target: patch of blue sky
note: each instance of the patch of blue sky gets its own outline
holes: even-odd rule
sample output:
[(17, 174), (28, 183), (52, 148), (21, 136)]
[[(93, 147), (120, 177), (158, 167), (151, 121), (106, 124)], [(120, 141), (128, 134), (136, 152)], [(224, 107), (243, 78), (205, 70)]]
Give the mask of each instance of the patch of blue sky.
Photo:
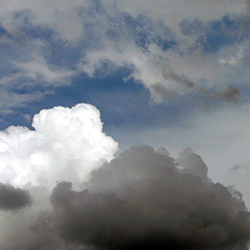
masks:
[(30, 25), (30, 22), (31, 24), (33, 18), (31, 12), (28, 10), (24, 10), (16, 12), (15, 12), (13, 17), (13, 21), (17, 27), (24, 27)]
[(250, 103), (250, 88), (248, 87), (249, 81), (244, 85), (243, 85), (239, 88), (240, 90), (241, 95), (240, 102), (242, 104), (246, 103), (244, 104), (246, 104)]
[(1, 43), (0, 44), (0, 55), (1, 53), (0, 62), (0, 77), (2, 78), (9, 75), (15, 73), (13, 74), (17, 73), (15, 66), (12, 62), (16, 61), (16, 60), (22, 56), (22, 54), (20, 50), (18, 50), (16, 46), (13, 46), (13, 44), (7, 40), (5, 42)]
[(238, 39), (240, 34), (241, 26), (243, 20), (236, 19), (232, 19), (228, 16), (224, 16), (221, 20), (218, 20), (210, 23), (210, 26), (208, 31), (206, 35), (206, 41), (204, 45), (204, 51), (210, 53), (216, 52), (221, 48), (225, 46), (229, 46), (234, 44)]
[(125, 82), (123, 80), (126, 75), (121, 69), (115, 74), (104, 77), (96, 78), (92, 79), (87, 77), (83, 79), (80, 77), (74, 84), (74, 86), (64, 87), (55, 92), (59, 102), (61, 100), (63, 104), (67, 103), (67, 105), (71, 106), (78, 102), (85, 102), (90, 103), (97, 107), (101, 111), (102, 119), (105, 125), (106, 126), (131, 127), (131, 128), (143, 126), (147, 127), (169, 125), (174, 124), (185, 112), (182, 106), (174, 102), (176, 104), (166, 105), (155, 105), (150, 102), (150, 93), (140, 84), (136, 84), (132, 79)]
[(62, 68), (66, 68), (72, 70), (76, 70), (77, 66), (77, 64), (80, 60), (82, 56), (82, 55), (81, 51), (85, 49), (83, 45), (79, 46), (66, 46), (68, 45), (62, 42), (57, 42), (53, 41), (45, 48), (45, 52), (43, 54), (49, 64), (55, 65)]
[[(10, 125), (21, 125), (31, 128), (31, 121), (26, 117), (31, 117), (42, 109), (48, 109), (57, 106), (63, 106), (70, 107), (80, 103), (89, 103), (95, 106), (100, 110), (105, 129), (110, 130), (112, 126), (136, 129), (142, 126), (147, 127), (176, 126), (176, 124), (181, 124), (181, 120), (187, 116), (188, 112), (192, 110), (191, 105), (187, 99), (177, 99), (168, 105), (163, 104), (155, 105), (150, 100), (150, 93), (141, 84), (137, 84), (131, 79), (125, 82), (124, 79), (128, 74), (122, 70), (118, 70), (115, 74), (100, 77), (90, 78), (85, 75), (78, 76), (74, 81), (72, 85), (62, 87), (55, 89), (53, 94), (46, 94), (42, 100), (34, 101), (23, 107), (13, 109), (13, 114), (5, 115), (5, 123), (0, 124), (0, 129), (4, 129)], [(25, 94), (30, 93), (28, 89), (25, 90), (22, 89), (13, 91), (19, 94)], [(194, 100), (190, 103), (197, 105)], [(35, 90), (40, 91), (41, 86)]]
[(7, 32), (4, 28), (0, 26), (0, 37), (7, 33)]
[(203, 45), (204, 51), (206, 53), (215, 53), (221, 48), (225, 46), (229, 46), (234, 44), (238, 40), (243, 20), (238, 17), (224, 16), (222, 19), (206, 23), (198, 19), (185, 19), (181, 22), (180, 26), (183, 34), (188, 35), (197, 35), (196, 45)]
[(45, 27), (33, 25), (30, 23), (26, 24), (28, 25), (23, 25), (20, 29), (26, 37), (28, 39), (34, 40), (35, 39), (41, 39), (41, 41), (46, 40), (47, 43), (51, 43), (55, 38), (56, 37), (53, 30), (48, 27)]
[[(80, 52), (84, 44), (80, 46), (70, 46), (62, 40), (56, 39), (55, 40), (56, 36), (53, 30), (46, 27), (27, 25), (20, 28), (20, 31), (22, 31), (22, 38), (18, 37), (7, 37), (13, 42), (11, 43), (0, 44), (0, 49), (2, 57), (11, 61), (12, 56), (14, 61), (29, 61), (31, 58), (33, 53), (41, 53), (45, 58), (48, 64), (63, 68), (74, 70), (76, 69), (76, 66), (81, 57), (81, 53)], [(40, 39), (41, 43), (45, 43), (38, 46), (34, 40)]]
[(91, 1), (91, 9), (97, 13), (104, 13), (105, 11), (104, 7), (102, 3), (102, 1), (98, 0), (95, 0)]
[(126, 26), (126, 28), (130, 31), (131, 35), (135, 40), (138, 46), (139, 46), (145, 49), (147, 48), (149, 44), (153, 43), (157, 45), (163, 49), (163, 50), (167, 50), (175, 44), (175, 40), (174, 36), (169, 27), (168, 27), (161, 21), (154, 22), (149, 18), (145, 16), (141, 15), (139, 15), (135, 18), (134, 18), (128, 14), (123, 14), (124, 22)]

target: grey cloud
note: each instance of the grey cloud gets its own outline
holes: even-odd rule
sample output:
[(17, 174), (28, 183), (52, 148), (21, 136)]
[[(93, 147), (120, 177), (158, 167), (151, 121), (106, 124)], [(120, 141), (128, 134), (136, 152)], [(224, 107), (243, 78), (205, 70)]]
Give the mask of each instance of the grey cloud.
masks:
[(24, 208), (30, 205), (31, 205), (31, 197), (29, 193), (29, 192), (19, 188), (16, 188), (10, 185), (7, 185), (0, 183), (0, 210), (14, 210)]
[(230, 85), (231, 86), (228, 86), (226, 90), (223, 92), (219, 93), (219, 96), (229, 102), (237, 103), (240, 97), (241, 92), (240, 91), (238, 88)]
[[(183, 75), (180, 75), (172, 71), (168, 72), (163, 72), (163, 75), (166, 80), (178, 85), (189, 91), (192, 91), (201, 94), (210, 99), (216, 99), (220, 98), (224, 100), (225, 101), (233, 103), (238, 103), (241, 94), (240, 89), (236, 87), (231, 85), (227, 86), (226, 90), (222, 91), (222, 92), (210, 90), (203, 87), (198, 84), (194, 81), (190, 80), (187, 76)], [(169, 99), (174, 98), (178, 96), (175, 91), (170, 91), (167, 86), (166, 87), (163, 83), (160, 83), (150, 86), (150, 90), (154, 97), (155, 95), (159, 99), (155, 98), (155, 100), (160, 102), (166, 99)]]
[(245, 13), (243, 13), (243, 21), (241, 25), (241, 29), (240, 30), (238, 39), (243, 38), (245, 37), (243, 36), (249, 36), (249, 31), (250, 15), (250, 1), (248, 0), (243, 1), (245, 2)]
[(205, 180), (207, 179), (207, 175), (208, 169), (206, 165), (203, 161), (201, 157), (193, 152), (191, 148), (187, 148), (186, 150), (182, 151), (179, 155), (179, 159), (178, 161), (183, 168), (182, 172), (192, 174), (204, 179)]
[(176, 93), (173, 91), (171, 91), (165, 86), (160, 83), (157, 83), (157, 84), (150, 86), (150, 91), (152, 94), (152, 98), (153, 96), (154, 101), (161, 103), (162, 101), (167, 99), (168, 100), (172, 98), (176, 98)]
[(190, 89), (198, 89), (196, 88), (200, 89), (201, 88), (194, 83), (194, 82), (189, 79), (187, 78), (189, 77), (179, 75), (176, 73), (172, 71), (164, 77), (168, 78), (166, 79), (170, 79), (172, 80), (178, 84), (180, 84), (184, 87), (186, 87)]
[(241, 196), (233, 194), (229, 189), (218, 183), (211, 182), (207, 176), (207, 167), (200, 157), (195, 154), (191, 149), (186, 150), (180, 154), (179, 163), (169, 156), (168, 152), (162, 148), (157, 151), (147, 145), (129, 148), (117, 157), (94, 172), (90, 180), (83, 191), (72, 191), (72, 184), (68, 182), (59, 183), (53, 191), (51, 198), (52, 212), (47, 214), (36, 223), (38, 232), (43, 228), (48, 228), (61, 238), (68, 244), (83, 247), (106, 250), (149, 249), (186, 249), (231, 250), (235, 249), (246, 250), (250, 235), (250, 228), (249, 216)]

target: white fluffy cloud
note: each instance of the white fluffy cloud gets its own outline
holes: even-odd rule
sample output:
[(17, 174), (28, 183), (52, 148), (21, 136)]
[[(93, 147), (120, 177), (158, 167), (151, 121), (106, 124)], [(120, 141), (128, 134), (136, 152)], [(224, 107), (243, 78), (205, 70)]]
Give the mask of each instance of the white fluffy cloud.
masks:
[(72, 108), (56, 107), (52, 109), (42, 111), (34, 116), (32, 125), (35, 130), (31, 130), (25, 127), (16, 127), (12, 126), (0, 132), (0, 153), (1, 157), (0, 166), (0, 177), (3, 182), (19, 186), (29, 184), (53, 187), (56, 181), (65, 180), (69, 180), (78, 183), (87, 179), (88, 175), (92, 170), (97, 168), (104, 162), (111, 159), (116, 151), (118, 144), (110, 137), (105, 135), (102, 130), (102, 124), (99, 111), (93, 106), (88, 104), (79, 104)]

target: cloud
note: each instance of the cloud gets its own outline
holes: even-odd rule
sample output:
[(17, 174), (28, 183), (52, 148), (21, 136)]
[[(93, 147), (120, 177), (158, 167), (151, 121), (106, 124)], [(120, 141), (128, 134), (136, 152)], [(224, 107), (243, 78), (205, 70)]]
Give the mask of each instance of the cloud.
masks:
[[(194, 92), (200, 94), (208, 93), (215, 98), (219, 98), (213, 91), (231, 83), (230, 74), (231, 68), (221, 64), (218, 58), (225, 47), (229, 49), (227, 56), (232, 56), (230, 49), (236, 45), (234, 43), (237, 38), (237, 30), (231, 28), (237, 26), (240, 18), (246, 7), (245, 2), (217, 1), (189, 1), (185, 3), (191, 7), (187, 11), (185, 5), (180, 1), (159, 1), (155, 5), (148, 1), (139, 1), (135, 3), (130, 1), (124, 3), (120, 1), (117, 3), (118, 12), (121, 16), (122, 28), (129, 30), (131, 24), (133, 31), (129, 32), (123, 32), (119, 35), (124, 37), (124, 39), (117, 40), (103, 36), (103, 42), (99, 47), (86, 50), (86, 55), (83, 59), (80, 68), (91, 76), (95, 76), (95, 73), (105, 65), (110, 64), (112, 69), (120, 68), (126, 68), (130, 70), (129, 77), (142, 84), (150, 91), (153, 99), (157, 102), (161, 102), (173, 96), (184, 96)], [(202, 29), (197, 29), (195, 34), (191, 34), (186, 30), (180, 30), (182, 23), (190, 23), (191, 27), (201, 22)], [(219, 46), (215, 49), (212, 40), (218, 41)], [(122, 13), (130, 18), (124, 20)], [(136, 38), (141, 35), (142, 38), (138, 41)], [(159, 32), (165, 28), (164, 33)], [(161, 20), (162, 26), (158, 25)], [(107, 0), (104, 5), (108, 5)], [(122, 41), (127, 40), (126, 44)], [(109, 15), (110, 11), (105, 14)], [(220, 44), (221, 40), (225, 41)], [(238, 80), (236, 84), (240, 84)]]
[(7, 185), (0, 183), (0, 210), (14, 210), (24, 208), (30, 205), (31, 205), (31, 198), (29, 192), (21, 189), (20, 188), (16, 188), (10, 185)]
[(1, 157), (0, 174), (1, 180), (5, 183), (9, 183), (20, 186), (29, 184), (49, 187), (53, 187), (56, 181), (65, 180), (71, 181), (78, 184), (85, 180), (90, 172), (94, 169), (98, 168), (102, 163), (113, 158), (113, 154), (116, 152), (118, 144), (110, 137), (105, 135), (102, 130), (102, 124), (99, 111), (93, 106), (88, 104), (79, 104), (71, 108), (57, 107), (47, 110), (43, 110), (34, 116), (32, 125), (35, 130), (30, 130), (26, 127), (12, 126), (0, 132), (0, 153)]
[(230, 102), (237, 103), (240, 96), (240, 90), (237, 88), (233, 86), (228, 86), (228, 88), (223, 92), (218, 95), (227, 101)]
[[(48, 110), (43, 110), (33, 118), (34, 131), (24, 127), (10, 127), (0, 133), (1, 171), (2, 186), (18, 193), (27, 192), (20, 188), (27, 189), (32, 197), (32, 206), (24, 205), (19, 213), (5, 213), (0, 215), (0, 248), (4, 250), (30, 250), (34, 249), (59, 250), (90, 250), (142, 249), (191, 249), (246, 250), (250, 235), (249, 224), (249, 215), (241, 194), (232, 188), (227, 188), (219, 183), (213, 183), (208, 176), (208, 169), (202, 158), (190, 148), (183, 151), (174, 159), (164, 147), (156, 150), (149, 146), (132, 146), (115, 158), (113, 156), (117, 149), (117, 143), (102, 132), (102, 125), (99, 111), (90, 104), (79, 104), (71, 108), (58, 107)], [(11, 201), (20, 201), (17, 196), (11, 195)], [(5, 195), (2, 204), (10, 204)], [(6, 185), (7, 182), (12, 183), (16, 188)], [(209, 122), (204, 120), (206, 129)], [(223, 129), (228, 139), (228, 132)]]
[(234, 166), (232, 166), (231, 170), (230, 168), (226, 174), (230, 184), (235, 186), (237, 189), (241, 190), (241, 194), (242, 193), (247, 205), (247, 207), (250, 207), (250, 197), (249, 188), (250, 168), (250, 162), (248, 159), (248, 161)]
[[(233, 84), (231, 80), (232, 70), (229, 65), (237, 65), (237, 70), (243, 70), (242, 60), (248, 60), (249, 55), (243, 57), (234, 53), (235, 47), (240, 48), (248, 36), (246, 32), (238, 34), (248, 12), (248, 1), (239, 1), (223, 0), (219, 1), (195, 0), (187, 0), (184, 5), (182, 0), (170, 0), (166, 1), (158, 0), (156, 4), (149, 1), (105, 1), (74, 1), (70, 3), (66, 1), (55, 1), (45, 2), (40, 0), (33, 4), (30, 0), (10, 2), (3, 0), (0, 15), (0, 43), (5, 49), (1, 50), (3, 61), (0, 71), (1, 75), (0, 84), (5, 83), (12, 87), (10, 92), (15, 92), (18, 85), (23, 91), (27, 85), (50, 88), (52, 90), (57, 87), (72, 83), (74, 77), (79, 75), (83, 72), (94, 78), (102, 70), (107, 74), (114, 74), (118, 70), (126, 68), (130, 72), (126, 77), (142, 84), (151, 94), (154, 101), (159, 102), (164, 102), (174, 96), (188, 96), (194, 92), (200, 94), (205, 90), (215, 96), (213, 91)], [(237, 88), (244, 78), (247, 82), (249, 75), (238, 74), (239, 78), (234, 84)], [(61, 51), (55, 56), (56, 50)]]
[(69, 41), (79, 38), (81, 31), (81, 26), (82, 22), (78, 12), (80, 9), (88, 6), (88, 1), (76, 1), (69, 3), (66, 1), (62, 1), (59, 3), (55, 0), (51, 1), (48, 3), (41, 0), (37, 1), (34, 5), (31, 0), (26, 0), (21, 2), (17, 1), (14, 1), (10, 4), (8, 1), (4, 0), (1, 11), (1, 20), (5, 29), (13, 33), (19, 28), (27, 24), (27, 22), (31, 22), (35, 25), (46, 27), (55, 30), (64, 40)]
[[(155, 44), (148, 44), (147, 48), (141, 48), (130, 42), (118, 44), (111, 42), (106, 42), (104, 48), (97, 50), (89, 50), (82, 62), (78, 64), (79, 70), (82, 70), (90, 76), (94, 77), (102, 67), (105, 67), (105, 73), (111, 73), (118, 69), (125, 68), (131, 73), (123, 80), (133, 79), (137, 82), (143, 84), (150, 92), (152, 99), (157, 103), (164, 103), (168, 102), (175, 97), (189, 96), (193, 93), (203, 97), (207, 102), (208, 98), (212, 101), (220, 98), (225, 101), (237, 103), (241, 91), (237, 87), (239, 84), (237, 80), (233, 83), (227, 74), (231, 68), (226, 66), (216, 57), (206, 56), (200, 48), (195, 49), (192, 53), (188, 52), (184, 52), (180, 55), (174, 48), (166, 50)], [(228, 89), (220, 93), (221, 88)], [(232, 84), (225, 83), (227, 81)]]
[(230, 190), (219, 183), (214, 183), (208, 179), (206, 174), (207, 168), (201, 158), (189, 149), (180, 154), (180, 167), (163, 147), (158, 152), (148, 146), (131, 147), (109, 163), (105, 164), (99, 169), (93, 172), (90, 181), (86, 183), (86, 188), (82, 191), (73, 191), (71, 182), (59, 182), (51, 194), (51, 204), (53, 208), (52, 213), (44, 213), (37, 222), (35, 226), (38, 233), (43, 230), (50, 230), (64, 240), (67, 246), (91, 249), (166, 249), (247, 249), (247, 243), (250, 237), (249, 224), (249, 216), (244, 203), (240, 196), (234, 190)]
[[(118, 147), (118, 143), (108, 136), (102, 130), (102, 124), (99, 110), (89, 104), (79, 104), (71, 108), (61, 107), (56, 107), (46, 110), (42, 110), (34, 116), (32, 125), (34, 129), (18, 126), (12, 126), (0, 132), (0, 178), (3, 184), (0, 187), (0, 206), (1, 210), (6, 211), (16, 210), (22, 208), (18, 213), (0, 213), (0, 248), (4, 250), (30, 250), (35, 249), (62, 250), (67, 249), (62, 239), (47, 230), (41, 231), (37, 231), (34, 226), (41, 211), (50, 211), (49, 197), (50, 192), (58, 181), (71, 181), (76, 189), (82, 187), (82, 182), (87, 181), (92, 170), (99, 168), (103, 163), (111, 160)], [(32, 206), (29, 206), (28, 193), (32, 198)], [(29, 190), (27, 192), (22, 189)]]
[(4, 87), (0, 88), (0, 92), (1, 90), (0, 97), (0, 112), (5, 115), (10, 114), (15, 112), (15, 108), (19, 108), (27, 106), (27, 104), (32, 102), (41, 100), (45, 95), (51, 94), (54, 92), (48, 91), (41, 92), (39, 91), (35, 91), (31, 93), (22, 93), (9, 90), (8, 89)]
[(15, 66), (15, 70), (19, 69), (23, 72), (22, 74), (29, 79), (32, 80), (44, 82), (46, 84), (54, 84), (54, 86), (57, 82), (59, 85), (66, 85), (70, 83), (70, 78), (72, 78), (74, 74), (72, 70), (60, 68), (56, 67), (54, 64), (52, 68), (51, 68), (47, 61), (40, 55), (35, 54), (30, 61), (24, 62), (13, 62), (11, 63)]
[(205, 180), (207, 179), (208, 168), (199, 155), (195, 154), (191, 148), (187, 148), (179, 154), (179, 161), (178, 159), (179, 164), (183, 167), (183, 170), (181, 170), (185, 173), (189, 173), (197, 176)]

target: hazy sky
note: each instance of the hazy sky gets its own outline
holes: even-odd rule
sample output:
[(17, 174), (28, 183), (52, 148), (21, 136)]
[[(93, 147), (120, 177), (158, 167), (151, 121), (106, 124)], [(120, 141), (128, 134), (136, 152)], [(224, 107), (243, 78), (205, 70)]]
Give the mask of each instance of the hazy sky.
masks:
[(0, 0), (0, 216), (0, 248), (4, 250), (53, 250), (70, 249), (74, 250), (159, 249), (247, 249), (246, 243), (250, 237), (250, 227), (246, 212), (250, 207), (249, 179), (250, 175), (250, 73), (249, 69), (250, 63), (250, 2), (246, 0), (65, 0)]

